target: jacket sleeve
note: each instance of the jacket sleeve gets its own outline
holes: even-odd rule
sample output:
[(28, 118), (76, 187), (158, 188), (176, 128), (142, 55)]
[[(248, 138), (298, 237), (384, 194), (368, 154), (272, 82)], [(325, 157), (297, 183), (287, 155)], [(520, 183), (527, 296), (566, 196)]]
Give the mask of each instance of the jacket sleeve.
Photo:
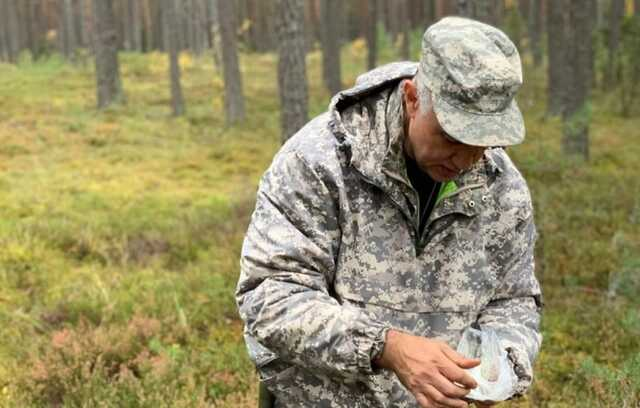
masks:
[(313, 168), (295, 151), (281, 151), (260, 183), (255, 210), (244, 241), (241, 256), (241, 273), (236, 292), (236, 298), (241, 316), (245, 323), (245, 331), (262, 345), (275, 353), (279, 359), (309, 369), (347, 378), (372, 373), (371, 359), (382, 349), (387, 328), (362, 309), (339, 302), (330, 294), (341, 236), (338, 218), (338, 204), (327, 185)]
[(534, 246), (537, 235), (531, 211), (527, 211), (527, 215), (518, 219), (515, 229), (510, 233), (500, 254), (499, 262), (502, 267), (500, 273), (500, 283), (491, 301), (482, 311), (478, 321), (481, 327), (491, 327), (496, 331), (507, 351), (508, 355), (514, 366), (514, 370), (518, 378), (516, 389), (516, 396), (524, 394), (531, 383), (533, 378), (533, 364), (537, 355), (542, 339), (539, 328), (540, 322), (541, 300), (540, 286), (534, 274)]

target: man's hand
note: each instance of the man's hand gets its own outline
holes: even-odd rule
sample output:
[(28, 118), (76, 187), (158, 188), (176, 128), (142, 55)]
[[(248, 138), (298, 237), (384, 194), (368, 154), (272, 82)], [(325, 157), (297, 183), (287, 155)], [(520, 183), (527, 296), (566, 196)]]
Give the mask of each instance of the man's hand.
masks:
[(416, 398), (422, 408), (441, 407), (465, 407), (469, 406), (463, 399), (471, 389), (476, 387), (478, 383), (463, 369), (475, 367), (480, 364), (480, 360), (465, 358), (449, 347), (446, 343), (389, 329), (381, 357), (374, 362), (378, 366), (392, 370), (403, 384)]

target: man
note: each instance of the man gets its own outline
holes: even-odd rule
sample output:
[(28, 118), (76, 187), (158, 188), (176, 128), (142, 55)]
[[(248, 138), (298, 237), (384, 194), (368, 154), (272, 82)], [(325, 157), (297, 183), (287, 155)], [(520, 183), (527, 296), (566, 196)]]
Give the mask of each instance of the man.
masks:
[(532, 366), (542, 340), (539, 331), (540, 287), (534, 275), (533, 249), (536, 235), (529, 192), (524, 180), (502, 148), (524, 140), (523, 119), (513, 98), (522, 81), (520, 58), (512, 42), (500, 30), (468, 19), (449, 17), (430, 27), (424, 34), (420, 63), (393, 63), (360, 76), (355, 86), (334, 96), (329, 111), (311, 121), (283, 146), (261, 181), (254, 213), (242, 248), (241, 273), (236, 294), (250, 356), (257, 366), (264, 385), (275, 395), (275, 407), (466, 407), (466, 394), (477, 384), (465, 370), (480, 364), (454, 352), (463, 330), (470, 326), (496, 330), (517, 377), (516, 395), (524, 393), (532, 379)]

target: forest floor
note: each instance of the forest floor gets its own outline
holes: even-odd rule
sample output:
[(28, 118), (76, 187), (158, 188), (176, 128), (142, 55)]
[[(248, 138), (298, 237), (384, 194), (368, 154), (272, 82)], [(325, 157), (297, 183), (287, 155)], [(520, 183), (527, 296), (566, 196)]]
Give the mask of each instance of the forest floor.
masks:
[[(181, 57), (187, 114), (179, 119), (170, 116), (166, 55), (124, 54), (120, 57), (127, 104), (96, 113), (92, 62), (72, 66), (55, 57), (35, 64), (25, 60), (17, 66), (0, 65), (0, 406), (256, 407), (256, 376), (246, 354), (233, 294), (238, 275), (241, 242), (252, 210), (258, 181), (280, 144), (275, 55), (242, 54), (242, 65), (248, 120), (234, 127), (224, 128), (222, 101), (223, 85), (210, 57)], [(525, 399), (503, 405), (514, 407), (635, 406), (640, 403), (640, 236), (640, 120), (619, 117), (616, 95), (597, 95), (593, 108), (590, 161), (584, 162), (562, 156), (560, 119), (545, 117), (544, 70), (527, 67), (524, 86), (518, 99), (527, 121), (527, 141), (508, 151), (530, 184), (540, 236), (537, 248), (537, 274), (544, 287), (543, 345), (536, 367), (536, 382)], [(325, 110), (330, 97), (322, 87), (320, 54), (309, 55), (310, 112), (314, 115)], [(343, 83), (349, 86), (365, 66), (365, 48), (359, 40), (343, 48)], [(394, 58), (383, 52), (383, 62)]]

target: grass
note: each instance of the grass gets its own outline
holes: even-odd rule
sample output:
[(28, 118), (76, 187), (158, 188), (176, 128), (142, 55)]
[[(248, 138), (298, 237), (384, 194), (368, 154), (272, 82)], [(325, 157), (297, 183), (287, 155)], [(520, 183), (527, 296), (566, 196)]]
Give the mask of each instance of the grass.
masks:
[[(243, 54), (241, 61), (248, 111), (245, 123), (225, 129), (222, 104), (223, 84), (211, 58), (181, 57), (187, 114), (179, 119), (170, 116), (166, 55), (122, 53), (121, 62), (127, 104), (96, 113), (92, 64), (72, 66), (56, 57), (33, 64), (25, 57), (18, 66), (0, 65), (0, 328), (0, 406), (161, 406), (256, 406), (256, 377), (244, 349), (233, 293), (238, 273), (239, 250), (252, 208), (257, 182), (280, 144), (275, 55)], [(558, 119), (545, 117), (544, 71), (531, 69), (527, 61), (526, 81), (519, 98), (528, 128), (527, 142), (509, 151), (531, 185), (540, 237), (537, 248), (538, 275), (544, 286), (543, 348), (536, 366), (536, 381), (527, 397), (504, 406), (632, 406), (640, 401), (640, 301), (640, 181), (635, 159), (640, 156), (640, 119), (623, 119), (616, 113), (615, 95), (596, 95), (592, 129), (592, 158), (587, 164), (561, 155), (561, 125)], [(325, 110), (330, 97), (321, 84), (321, 63), (318, 51), (308, 55), (311, 114)], [(350, 85), (364, 68), (366, 49), (360, 40), (343, 48), (343, 82)], [(382, 50), (382, 61), (393, 60), (389, 45)]]

